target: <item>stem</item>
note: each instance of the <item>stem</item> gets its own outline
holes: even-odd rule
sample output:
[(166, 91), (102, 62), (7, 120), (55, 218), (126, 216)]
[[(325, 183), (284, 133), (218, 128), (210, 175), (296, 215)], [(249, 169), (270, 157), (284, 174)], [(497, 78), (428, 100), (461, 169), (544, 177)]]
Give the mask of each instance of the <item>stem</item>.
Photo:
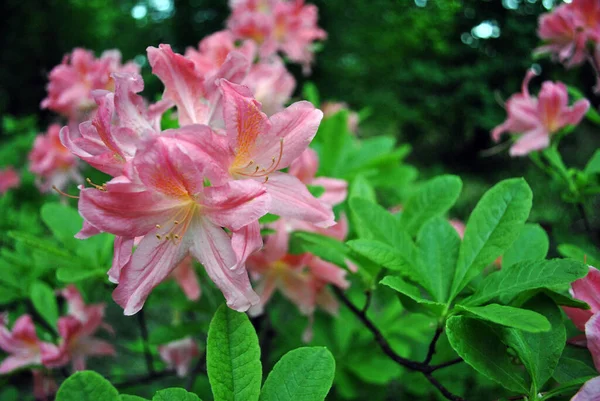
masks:
[(137, 313), (137, 315), (144, 347), (144, 353), (148, 372), (151, 375), (155, 373), (153, 364), (153, 360), (149, 345), (148, 337), (148, 333), (147, 326), (143, 309)]
[(439, 325), (436, 329), (435, 333), (429, 347), (427, 355), (423, 363), (428, 365), (431, 361), (435, 352), (435, 350), (437, 342), (443, 331), (443, 328)]
[(462, 358), (459, 358), (452, 360), (436, 365), (430, 365), (430, 370), (431, 372), (457, 364), (463, 362), (463, 360)]
[(206, 372), (206, 367), (205, 365), (206, 361), (205, 354), (201, 355), (196, 364), (190, 373), (188, 379), (186, 383), (186, 390), (188, 391), (192, 391), (193, 386), (195, 382), (195, 380), (197, 376), (200, 372)]
[[(444, 364), (432, 366), (427, 363), (423, 363), (407, 359), (397, 354), (392, 348), (381, 332), (371, 321), (366, 315), (366, 312), (356, 307), (345, 295), (340, 288), (332, 286), (334, 292), (343, 304), (350, 309), (353, 313), (365, 326), (373, 335), (378, 345), (387, 356), (398, 364), (408, 369), (421, 372), (442, 394), (447, 399), (453, 401), (466, 401), (462, 398), (453, 394), (432, 376), (432, 372), (443, 367), (450, 366), (458, 362), (454, 361)], [(441, 334), (441, 328), (440, 333), (435, 335), (432, 343), (434, 348), (438, 338)], [(430, 351), (432, 347), (430, 344)]]

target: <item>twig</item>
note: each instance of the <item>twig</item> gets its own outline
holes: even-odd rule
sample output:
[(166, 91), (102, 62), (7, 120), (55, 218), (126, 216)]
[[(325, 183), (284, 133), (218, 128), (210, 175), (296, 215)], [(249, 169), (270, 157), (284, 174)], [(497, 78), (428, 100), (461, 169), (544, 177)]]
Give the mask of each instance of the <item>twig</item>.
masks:
[(137, 313), (138, 321), (143, 341), (145, 358), (148, 372), (153, 375), (154, 371), (153, 360), (149, 345), (148, 332), (144, 313), (143, 309)]
[(362, 313), (365, 314), (367, 313), (368, 309), (370, 306), (372, 298), (372, 292), (369, 290), (365, 292), (365, 294), (366, 298), (365, 303), (362, 309)]
[(431, 372), (444, 368), (463, 362), (463, 360), (462, 358), (459, 358), (452, 360), (436, 365), (430, 365), (430, 372)]
[(435, 333), (429, 347), (427, 355), (423, 363), (428, 365), (431, 361), (435, 352), (436, 345), (443, 331), (443, 327), (438, 326), (436, 329)]
[(191, 372), (189, 373), (187, 382), (185, 387), (187, 391), (192, 391), (197, 375), (202, 372), (206, 372), (206, 354), (202, 354), (199, 358), (197, 362)]
[[(466, 401), (462, 398), (453, 394), (440, 383), (432, 376), (432, 372), (443, 367), (450, 366), (459, 362), (451, 361), (449, 363), (437, 365), (431, 365), (407, 359), (401, 356), (394, 351), (383, 335), (379, 330), (366, 315), (366, 312), (359, 309), (351, 302), (339, 288), (332, 286), (334, 292), (343, 304), (351, 310), (354, 314), (374, 336), (375, 340), (384, 353), (390, 358), (398, 364), (408, 369), (421, 372), (442, 394), (447, 399), (453, 401)], [(435, 343), (441, 334), (441, 330), (440, 333), (434, 336), (433, 347), (435, 347)]]

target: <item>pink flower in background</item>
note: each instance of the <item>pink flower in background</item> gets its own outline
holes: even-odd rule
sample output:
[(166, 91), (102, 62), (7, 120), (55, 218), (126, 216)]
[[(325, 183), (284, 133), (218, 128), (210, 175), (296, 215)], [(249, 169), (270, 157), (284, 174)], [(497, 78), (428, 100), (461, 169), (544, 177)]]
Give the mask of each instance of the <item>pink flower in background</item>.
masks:
[(106, 323), (103, 323), (104, 316), (105, 304), (96, 304), (86, 305), (78, 289), (74, 285), (70, 285), (61, 291), (61, 294), (67, 302), (67, 314), (76, 318), (83, 324), (89, 324), (103, 328), (110, 333), (115, 333), (112, 327)]
[(266, 239), (264, 248), (248, 258), (248, 267), (257, 284), (256, 290), (260, 297), (260, 303), (252, 308), (250, 312), (255, 315), (262, 313), (266, 304), (276, 289), (292, 302), (297, 305), (301, 313), (311, 316), (317, 306), (332, 314), (337, 314), (338, 304), (327, 288), (327, 284), (331, 284), (343, 289), (348, 288), (349, 284), (345, 277), (346, 271), (339, 267), (310, 254), (292, 255), (288, 253), (289, 233), (284, 219), (280, 219), (268, 227), (276, 230), (274, 234), (269, 235)]
[(230, 52), (236, 51), (245, 56), (251, 64), (256, 56), (256, 45), (253, 41), (245, 40), (237, 47), (234, 35), (229, 30), (223, 30), (208, 36), (201, 40), (197, 49), (189, 47), (186, 50), (185, 57), (193, 62), (199, 74), (204, 76), (214, 74), (224, 64)]
[(53, 347), (51, 344), (42, 343), (37, 336), (34, 323), (29, 315), (23, 315), (16, 320), (11, 331), (9, 331), (4, 323), (0, 325), (0, 348), (9, 355), (0, 364), (0, 374), (5, 374), (30, 365), (40, 365), (42, 362), (42, 354), (47, 351), (52, 351)]
[(549, 147), (551, 136), (567, 125), (575, 125), (580, 122), (589, 108), (590, 104), (586, 99), (579, 100), (573, 106), (569, 107), (567, 89), (563, 83), (547, 81), (544, 82), (537, 98), (531, 96), (527, 88), (530, 80), (535, 74), (534, 70), (530, 70), (523, 81), (522, 92), (512, 95), (505, 104), (508, 116), (507, 120), (492, 131), (492, 138), (498, 142), (503, 133), (508, 132), (518, 137), (510, 150), (510, 156), (522, 156), (534, 151)]
[(302, 64), (306, 73), (309, 69), (314, 57), (312, 46), (314, 41), (326, 39), (327, 33), (317, 26), (318, 12), (317, 7), (313, 5), (305, 5), (303, 0), (288, 1), (284, 0), (259, 0), (257, 1), (236, 1), (230, 2), (232, 13), (227, 23), (229, 28), (237, 39), (252, 39), (258, 44), (261, 57), (268, 57), (277, 51), (281, 51), (291, 60)]
[(289, 73), (284, 64), (279, 58), (274, 56), (270, 61), (262, 61), (252, 66), (248, 75), (242, 83), (250, 89), (256, 98), (262, 105), (262, 111), (270, 116), (282, 110), (285, 104), (290, 100), (296, 85), (294, 77)]
[(41, 192), (48, 192), (55, 186), (62, 190), (70, 181), (79, 182), (83, 181), (77, 165), (77, 160), (60, 141), (60, 131), (61, 127), (57, 124), (51, 124), (46, 133), (38, 135), (35, 140), (31, 151), (28, 156), (30, 164), (29, 170), (36, 175), (36, 184)]
[(60, 137), (63, 144), (75, 155), (88, 163), (95, 168), (113, 176), (122, 175), (126, 164), (132, 159), (141, 142), (145, 139), (160, 134), (160, 122), (162, 115), (166, 109), (173, 105), (168, 99), (147, 107), (142, 97), (136, 94), (143, 90), (144, 84), (141, 76), (137, 74), (112, 74), (115, 85), (115, 92), (101, 91), (94, 92), (94, 99), (98, 106), (97, 113), (92, 120), (81, 123), (78, 129), (74, 130), (67, 126), (61, 130)]
[(193, 339), (189, 337), (183, 339), (171, 342), (167, 344), (161, 345), (158, 347), (158, 351), (162, 360), (167, 364), (169, 369), (174, 369), (179, 377), (185, 377), (189, 372), (191, 364), (194, 358), (198, 357), (200, 354), (197, 345)]
[(346, 103), (340, 102), (325, 102), (320, 106), (326, 118), (332, 116), (336, 114), (342, 110), (348, 110), (348, 130), (355, 134), (358, 129), (359, 120), (359, 116), (357, 112), (351, 111)]
[(201, 288), (193, 264), (193, 257), (188, 256), (175, 268), (171, 274), (171, 277), (174, 278), (188, 299), (192, 301), (198, 300), (201, 295)]
[(8, 166), (8, 167), (0, 171), (0, 195), (4, 193), (13, 188), (17, 188), (20, 184), (20, 177), (18, 173), (14, 169), (12, 166)]
[(180, 127), (192, 124), (207, 124), (214, 128), (222, 128), (221, 97), (221, 92), (218, 87), (218, 82), (222, 79), (239, 83), (245, 78), (249, 70), (251, 61), (238, 51), (232, 51), (226, 57), (222, 65), (212, 74), (205, 76), (197, 69), (193, 61), (179, 54), (173, 52), (169, 45), (161, 44), (158, 48), (148, 47), (147, 51), (149, 62), (152, 68), (152, 72), (161, 80), (165, 87), (163, 99), (172, 101), (176, 105)]
[(450, 219), (449, 222), (452, 227), (456, 230), (460, 238), (463, 239), (464, 237), (466, 227), (464, 223), (461, 220), (457, 219)]
[(232, 238), (223, 230), (223, 226), (235, 233), (247, 225), (256, 222), (270, 207), (270, 198), (263, 186), (254, 180), (231, 181), (219, 186), (204, 187), (205, 178), (215, 184), (211, 159), (199, 151), (210, 138), (211, 133), (209, 127), (193, 125), (168, 132), (148, 142), (145, 148), (137, 153), (131, 165), (135, 176), (131, 180), (123, 176), (110, 180), (102, 190), (88, 188), (81, 191), (79, 210), (82, 216), (99, 230), (127, 238), (144, 237), (134, 253), (121, 269), (117, 287), (113, 294), (115, 300), (128, 316), (140, 310), (152, 289), (167, 277), (189, 252), (203, 264), (210, 277), (221, 290), (231, 308), (243, 311), (259, 300), (251, 287), (243, 261), (238, 259), (232, 245)]
[(33, 392), (34, 396), (37, 401), (45, 401), (54, 399), (54, 395), (55, 396), (58, 389), (58, 385), (51, 375), (44, 371), (40, 369), (32, 369), (33, 383)]
[(48, 95), (41, 103), (41, 108), (47, 108), (60, 114), (72, 121), (81, 121), (87, 119), (96, 106), (92, 96), (92, 91), (97, 89), (112, 90), (114, 85), (110, 75), (115, 72), (122, 72), (139, 73), (139, 66), (131, 62), (121, 65), (121, 53), (116, 50), (105, 51), (100, 58), (96, 59), (92, 52), (77, 47), (70, 55), (66, 55), (61, 64), (53, 68), (49, 75), (50, 82), (47, 87)]
[(569, 4), (561, 5), (549, 13), (541, 15), (539, 21), (538, 36), (547, 43), (536, 49), (536, 54), (549, 53), (568, 68), (579, 65), (586, 60), (588, 42), (598, 42), (600, 38), (600, 3), (596, 0), (574, 0)]

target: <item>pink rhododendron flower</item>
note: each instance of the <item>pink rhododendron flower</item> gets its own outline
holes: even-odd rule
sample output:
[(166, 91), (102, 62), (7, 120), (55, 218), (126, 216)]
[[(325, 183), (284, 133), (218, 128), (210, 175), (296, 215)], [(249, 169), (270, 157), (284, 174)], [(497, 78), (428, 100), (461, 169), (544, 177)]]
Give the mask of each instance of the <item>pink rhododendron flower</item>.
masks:
[(587, 381), (581, 388), (573, 398), (571, 398), (571, 401), (600, 401), (600, 376), (594, 378)]
[(66, 126), (60, 132), (61, 142), (75, 155), (88, 163), (95, 168), (113, 176), (121, 175), (125, 166), (133, 157), (141, 142), (145, 139), (160, 133), (160, 121), (164, 110), (172, 105), (171, 101), (166, 100), (147, 107), (142, 97), (136, 94), (143, 90), (144, 84), (141, 76), (137, 74), (112, 74), (115, 85), (115, 92), (100, 91), (94, 92), (94, 98), (98, 106), (97, 113), (92, 120), (81, 123), (78, 130), (73, 130)]
[(191, 364), (194, 358), (198, 357), (200, 354), (197, 345), (193, 339), (189, 337), (175, 341), (159, 346), (158, 349), (161, 359), (167, 364), (169, 369), (174, 369), (179, 377), (185, 377), (189, 372)]
[(52, 400), (56, 393), (58, 389), (58, 385), (51, 375), (44, 371), (40, 369), (32, 369), (33, 381), (33, 390), (34, 396), (37, 401), (43, 401)]
[(225, 136), (215, 135), (210, 142), (212, 148), (210, 152), (218, 159), (222, 167), (220, 181), (225, 182), (231, 179), (247, 181), (255, 180), (265, 187), (273, 200), (269, 212), (284, 217), (304, 220), (325, 227), (335, 224), (331, 207), (312, 196), (304, 184), (293, 175), (277, 171), (287, 167), (307, 149), (318, 128), (323, 114), (307, 101), (297, 102), (269, 118), (261, 110), (261, 105), (253, 97), (248, 88), (222, 80), (221, 85), (223, 92), (223, 114), (225, 122)]
[(0, 195), (6, 192), (10, 189), (18, 187), (20, 184), (20, 177), (18, 173), (14, 169), (12, 166), (10, 166), (0, 171)]
[[(104, 316), (105, 304), (98, 304), (86, 305), (78, 289), (74, 285), (70, 285), (61, 291), (61, 294), (67, 302), (67, 314), (76, 318), (83, 324), (89, 324), (100, 327), (111, 333), (115, 333), (112, 327), (106, 323), (102, 322)], [(100, 321), (99, 324), (96, 322)]]
[(78, 169), (77, 160), (60, 141), (60, 126), (57, 124), (51, 124), (46, 133), (38, 135), (35, 140), (31, 151), (28, 156), (30, 164), (29, 170), (36, 175), (36, 184), (42, 192), (47, 192), (51, 190), (53, 186), (62, 189), (71, 181), (79, 182), (83, 181)]
[(53, 351), (53, 346), (50, 344), (43, 343), (38, 339), (33, 321), (29, 315), (23, 315), (16, 320), (11, 331), (8, 330), (5, 324), (0, 325), (0, 348), (9, 355), (0, 364), (0, 374), (5, 374), (18, 369), (31, 365), (40, 365), (42, 362), (42, 353)]
[(571, 288), (571, 295), (575, 298), (585, 302), (590, 306), (589, 310), (580, 309), (568, 307), (563, 307), (565, 312), (579, 330), (584, 331), (587, 342), (587, 346), (592, 355), (596, 369), (600, 371), (600, 279), (600, 271), (590, 265), (588, 274), (583, 278), (572, 283)]
[(171, 275), (176, 281), (188, 299), (192, 301), (198, 300), (201, 295), (201, 289), (198, 278), (193, 266), (193, 260), (191, 256), (188, 256), (174, 269)]
[(522, 92), (512, 95), (505, 104), (508, 116), (507, 120), (492, 131), (492, 137), (495, 141), (499, 141), (501, 135), (506, 132), (516, 135), (518, 139), (510, 149), (510, 156), (521, 156), (537, 150), (549, 147), (551, 136), (567, 125), (575, 125), (580, 122), (589, 108), (590, 104), (586, 99), (579, 100), (573, 106), (569, 107), (567, 89), (563, 83), (546, 81), (544, 82), (537, 98), (531, 96), (527, 88), (530, 80), (535, 74), (534, 70), (530, 70), (523, 81)]
[(176, 104), (180, 126), (195, 124), (207, 124), (214, 128), (222, 126), (221, 103), (221, 93), (218, 87), (218, 80), (223, 79), (239, 83), (246, 77), (251, 63), (244, 55), (236, 51), (229, 52), (223, 63), (216, 72), (207, 76), (202, 75), (195, 66), (194, 62), (180, 54), (174, 53), (169, 45), (161, 44), (159, 48), (147, 47), (148, 59), (154, 75), (158, 76), (165, 86), (163, 99), (169, 100)]
[(260, 297), (260, 303), (251, 309), (252, 314), (261, 314), (266, 304), (276, 289), (292, 302), (297, 305), (301, 313), (311, 316), (317, 306), (332, 314), (337, 314), (338, 303), (326, 288), (329, 283), (343, 289), (348, 288), (349, 284), (345, 277), (346, 271), (311, 254), (295, 255), (288, 254), (289, 233), (284, 219), (280, 219), (268, 228), (275, 228), (275, 233), (267, 237), (264, 248), (250, 256), (248, 260), (248, 267), (257, 282), (256, 290)]
[(188, 46), (186, 50), (185, 57), (192, 61), (201, 76), (205, 76), (213, 74), (224, 64), (230, 52), (235, 51), (240, 53), (246, 57), (249, 62), (253, 61), (256, 55), (256, 43), (250, 40), (245, 40), (237, 47), (234, 35), (229, 30), (224, 30), (215, 33), (204, 38), (199, 44), (197, 50)]
[(248, 75), (242, 83), (250, 89), (258, 101), (262, 104), (262, 111), (270, 116), (282, 110), (291, 97), (296, 85), (294, 77), (290, 74), (281, 60), (277, 57), (273, 57), (270, 61), (262, 61), (252, 66)]
[(450, 219), (449, 222), (452, 227), (456, 230), (460, 238), (463, 239), (464, 237), (466, 227), (464, 223), (461, 220), (457, 219)]
[(561, 5), (549, 13), (541, 15), (539, 21), (538, 36), (547, 43), (537, 49), (535, 53), (549, 53), (568, 68), (579, 65), (585, 61), (588, 41), (598, 42), (600, 38), (600, 3), (596, 0), (574, 0), (569, 4)]
[(139, 67), (131, 62), (121, 66), (121, 55), (119, 51), (113, 50), (104, 52), (99, 59), (95, 58), (92, 52), (76, 47), (70, 55), (65, 56), (61, 64), (53, 68), (49, 75), (50, 82), (47, 87), (48, 95), (41, 103), (41, 108), (47, 108), (63, 115), (73, 121), (81, 121), (89, 117), (89, 112), (95, 109), (96, 105), (92, 96), (92, 91), (97, 89), (112, 90), (114, 85), (110, 74), (117, 72), (139, 73)]
[(342, 110), (349, 110), (348, 115), (348, 130), (353, 133), (357, 133), (359, 121), (359, 116), (357, 112), (351, 111), (346, 103), (340, 102), (325, 102), (320, 106), (323, 112), (325, 117), (333, 116)]
[(251, 39), (258, 43), (261, 57), (267, 57), (278, 51), (282, 51), (290, 60), (301, 63), (304, 67), (305, 71), (309, 71), (313, 58), (312, 46), (314, 41), (326, 39), (327, 33), (317, 26), (318, 12), (317, 7), (313, 5), (305, 5), (303, 0), (288, 1), (284, 0), (250, 0), (229, 2), (233, 12), (228, 21), (228, 26), (237, 39)]
[(203, 187), (205, 178), (216, 184), (211, 158), (197, 149), (204, 149), (212, 133), (207, 126), (192, 125), (168, 132), (147, 142), (145, 148), (138, 152), (132, 162), (133, 177), (118, 176), (99, 189), (89, 188), (81, 190), (79, 209), (82, 216), (99, 230), (129, 239), (144, 236), (134, 253), (121, 269), (117, 287), (113, 294), (115, 301), (124, 308), (125, 314), (130, 315), (140, 310), (152, 289), (167, 277), (189, 252), (202, 263), (211, 278), (224, 294), (229, 306), (240, 311), (246, 310), (259, 300), (250, 285), (243, 261), (236, 256), (230, 237), (223, 227), (233, 232), (233, 236), (247, 225), (255, 222), (269, 210), (271, 200), (263, 185), (252, 180), (230, 181), (218, 186)]

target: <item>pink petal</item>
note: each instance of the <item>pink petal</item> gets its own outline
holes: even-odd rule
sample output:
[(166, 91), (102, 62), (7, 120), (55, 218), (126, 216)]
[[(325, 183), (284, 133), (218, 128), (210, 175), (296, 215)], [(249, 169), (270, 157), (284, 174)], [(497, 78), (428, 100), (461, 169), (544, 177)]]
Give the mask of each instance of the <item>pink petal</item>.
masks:
[(591, 103), (586, 99), (582, 99), (577, 102), (569, 109), (563, 112), (560, 119), (560, 123), (562, 126), (569, 125), (575, 125), (579, 124), (589, 109)]
[(265, 186), (253, 180), (238, 180), (216, 187), (209, 187), (205, 188), (205, 195), (202, 203), (205, 208), (203, 212), (211, 221), (220, 226), (228, 228), (235, 231), (243, 227), (256, 221), (267, 213), (271, 205), (271, 199), (267, 192)]
[(549, 134), (542, 126), (532, 131), (526, 133), (519, 138), (511, 147), (509, 153), (512, 156), (524, 156), (534, 151), (543, 149), (548, 147), (550, 143), (550, 139)]
[(286, 221), (283, 219), (279, 219), (268, 228), (274, 228), (275, 233), (268, 235), (265, 241), (265, 245), (262, 254), (264, 255), (266, 262), (274, 262), (284, 258), (288, 254), (289, 248), (289, 233), (286, 226)]
[(86, 239), (93, 236), (101, 233), (102, 231), (99, 230), (89, 223), (88, 221), (84, 220), (82, 229), (75, 235), (75, 238), (80, 239)]
[(348, 288), (351, 284), (345, 279), (346, 271), (334, 264), (325, 261), (317, 257), (312, 257), (308, 263), (308, 267), (315, 277), (324, 282), (333, 284), (342, 289)]
[(600, 311), (600, 271), (594, 267), (589, 266), (588, 274), (584, 277), (573, 282), (571, 286), (573, 297), (579, 300), (586, 302), (591, 308), (591, 313), (595, 313)]
[(193, 259), (189, 255), (176, 267), (171, 276), (173, 276), (184, 293), (189, 300), (194, 301), (198, 300), (201, 295), (201, 290), (197, 275), (193, 266)]
[(208, 108), (203, 101), (204, 95), (204, 83), (202, 78), (195, 72), (194, 63), (181, 55), (174, 53), (169, 45), (165, 44), (160, 44), (159, 48), (149, 47), (147, 49), (148, 59), (154, 74), (158, 76), (165, 86), (165, 90), (163, 98), (172, 100), (176, 104), (179, 117), (180, 126), (196, 123), (206, 123)]
[(255, 288), (256, 292), (260, 298), (260, 302), (253, 306), (248, 310), (249, 316), (261, 316), (264, 312), (264, 308), (272, 296), (276, 288), (276, 277), (270, 274), (266, 274), (265, 276), (258, 281)]
[(600, 313), (595, 313), (588, 321), (585, 326), (585, 332), (587, 340), (587, 345), (589, 350), (592, 355), (596, 369), (600, 371)]
[(187, 236), (185, 236), (178, 242), (164, 239), (160, 240), (153, 236), (147, 236), (141, 241), (130, 261), (122, 269), (117, 288), (113, 291), (113, 298), (124, 310), (124, 315), (132, 315), (138, 312), (143, 306), (150, 292), (160, 283), (167, 278), (172, 271), (185, 257), (188, 249)]
[(600, 401), (600, 376), (589, 380), (585, 383), (573, 398), (571, 398), (571, 401)]
[(214, 225), (206, 219), (200, 218), (196, 222), (192, 232), (194, 243), (190, 251), (203, 265), (211, 279), (223, 293), (229, 307), (241, 312), (245, 311), (253, 305), (259, 302), (259, 298), (252, 289), (245, 267), (238, 262), (229, 237), (222, 228)]
[(288, 174), (293, 175), (305, 184), (310, 184), (315, 177), (319, 166), (319, 161), (317, 153), (312, 148), (307, 148), (302, 154), (291, 163), (288, 170)]
[(266, 185), (268, 193), (271, 195), (272, 201), (270, 213), (289, 218), (293, 218), (313, 223), (322, 227), (327, 227), (335, 224), (333, 210), (328, 206), (316, 199), (298, 179), (288, 174), (282, 173), (272, 173)]
[(346, 199), (347, 195), (347, 191), (348, 185), (346, 181), (339, 179), (330, 178), (326, 177), (318, 177), (308, 184), (318, 186), (324, 187), (325, 191), (318, 199), (322, 202), (329, 205), (336, 205), (342, 203)]
[(591, 310), (585, 310), (577, 308), (563, 307), (563, 309), (569, 318), (580, 331), (585, 331), (585, 325), (590, 318), (592, 317), (593, 313)]
[(40, 363), (40, 356), (31, 354), (30, 355), (24, 354), (26, 355), (19, 355), (9, 356), (4, 359), (0, 365), (0, 374), (6, 374), (15, 370), (31, 365), (35, 365)]
[(239, 263), (244, 263), (250, 255), (259, 250), (263, 246), (263, 242), (260, 230), (260, 224), (256, 221), (245, 226), (238, 230), (233, 231), (232, 236), (232, 246), (236, 255), (237, 259)]
[(82, 346), (84, 347), (83, 352), (84, 350), (85, 355), (94, 356), (112, 356), (116, 355), (116, 351), (114, 347), (109, 343), (103, 340), (95, 338), (87, 338)]
[(120, 236), (116, 236), (114, 242), (114, 249), (113, 260), (111, 269), (107, 273), (109, 281), (114, 283), (118, 283), (121, 271), (124, 265), (128, 263), (132, 255), (133, 251), (134, 239)]

